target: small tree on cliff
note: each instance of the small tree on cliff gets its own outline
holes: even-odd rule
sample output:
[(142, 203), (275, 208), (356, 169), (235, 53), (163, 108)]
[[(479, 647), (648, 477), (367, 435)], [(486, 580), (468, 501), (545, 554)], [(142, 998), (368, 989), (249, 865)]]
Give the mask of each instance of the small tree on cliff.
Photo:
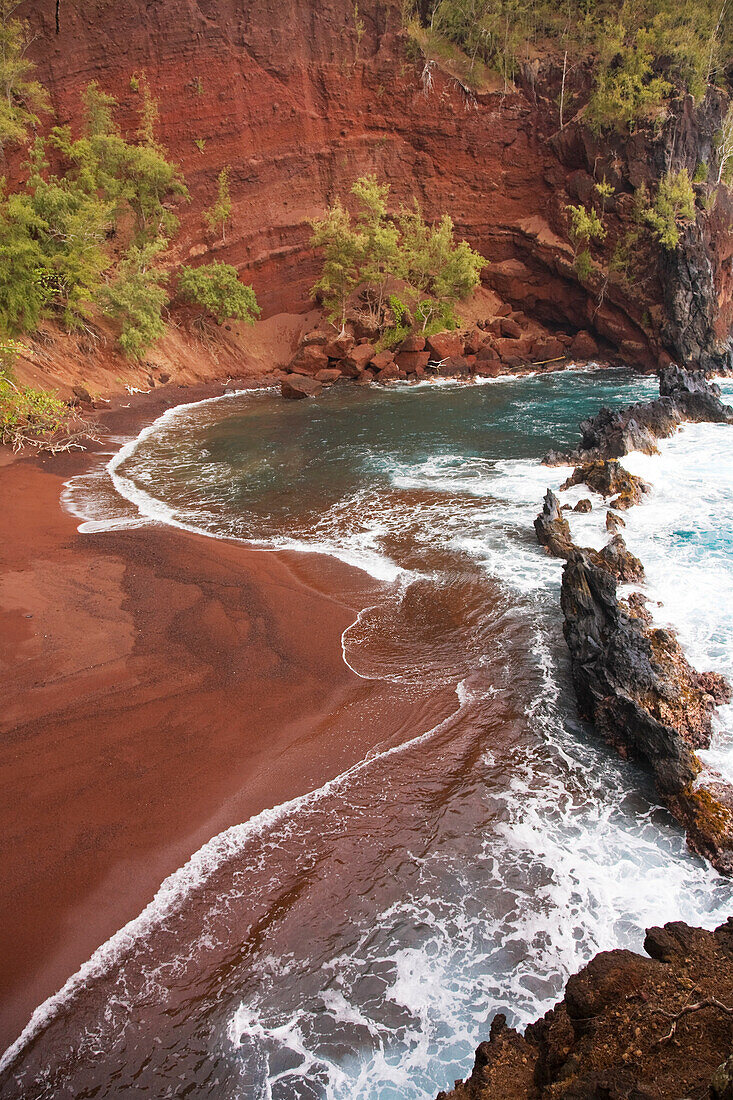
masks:
[(219, 172), (217, 183), (217, 198), (214, 204), (202, 215), (211, 233), (220, 229), (222, 234), (222, 241), (226, 241), (226, 227), (232, 213), (232, 204), (229, 186), (229, 170), (226, 166)]
[(362, 272), (365, 256), (366, 244), (363, 234), (353, 227), (349, 213), (338, 198), (323, 217), (312, 223), (313, 233), (311, 240), (312, 246), (323, 250), (324, 259), (322, 275), (312, 288), (311, 296), (321, 299), (330, 320), (340, 319), (341, 331), (345, 330), (347, 305), (349, 297), (362, 281)]
[(219, 324), (228, 319), (242, 320), (249, 324), (253, 324), (260, 311), (253, 288), (240, 282), (236, 269), (232, 265), (216, 262), (196, 267), (186, 266), (181, 268), (178, 280), (178, 292), (183, 300), (202, 307), (203, 314), (209, 313), (214, 316)]
[(34, 65), (23, 56), (30, 40), (27, 25), (13, 16), (19, 5), (19, 0), (0, 0), (0, 155), (6, 145), (18, 145), (24, 142), (30, 129), (39, 121), (38, 114), (50, 110), (48, 95), (40, 83), (29, 78)]

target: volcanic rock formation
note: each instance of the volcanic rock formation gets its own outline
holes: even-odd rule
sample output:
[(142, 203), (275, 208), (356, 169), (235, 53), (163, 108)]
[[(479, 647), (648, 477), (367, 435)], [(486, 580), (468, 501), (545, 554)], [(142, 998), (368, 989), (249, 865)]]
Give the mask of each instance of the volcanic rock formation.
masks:
[(733, 917), (712, 933), (677, 922), (648, 929), (644, 945), (647, 957), (624, 949), (600, 953), (567, 982), (564, 998), (541, 1019), (527, 1027), (523, 1034), (507, 1026), (504, 1014), (493, 1017), (488, 1041), (479, 1044), (471, 1076), (448, 1093), (439, 1093), (439, 1100), (677, 1100), (681, 1097), (708, 1097), (712, 1100), (730, 1100), (733, 1090)]

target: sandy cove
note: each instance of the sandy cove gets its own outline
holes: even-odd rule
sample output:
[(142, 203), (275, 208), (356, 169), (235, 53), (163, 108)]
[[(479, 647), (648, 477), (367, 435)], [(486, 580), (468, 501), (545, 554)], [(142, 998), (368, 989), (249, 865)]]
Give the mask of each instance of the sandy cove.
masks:
[[(0, 469), (3, 535), (0, 547), (0, 660), (3, 688), (0, 728), (0, 842), (4, 871), (0, 884), (0, 1048), (15, 1038), (39, 1002), (56, 991), (102, 942), (143, 909), (162, 881), (217, 832), (325, 782), (361, 758), (373, 744), (402, 740), (416, 732), (410, 701), (395, 685), (358, 678), (342, 660), (341, 634), (377, 590), (369, 576), (322, 555), (254, 551), (243, 545), (158, 526), (82, 535), (59, 501), (65, 479), (104, 459), (90, 453), (14, 461)], [(210, 390), (160, 390), (104, 417), (110, 433), (132, 436), (169, 405), (210, 395)], [(435, 699), (435, 714), (419, 713), (421, 730), (455, 709), (454, 694)], [(358, 721), (367, 704), (373, 719)]]

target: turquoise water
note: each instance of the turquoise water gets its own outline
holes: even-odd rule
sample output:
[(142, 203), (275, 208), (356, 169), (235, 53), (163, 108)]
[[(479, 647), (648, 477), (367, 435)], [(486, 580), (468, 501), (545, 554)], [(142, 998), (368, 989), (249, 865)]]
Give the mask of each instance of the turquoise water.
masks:
[[(343, 635), (344, 658), (361, 677), (388, 681), (411, 706), (412, 722), (397, 740), (383, 741), (377, 715), (355, 714), (354, 722), (375, 722), (373, 754), (329, 784), (215, 837), (170, 879), (142, 916), (90, 960), (67, 988), (40, 1009), (0, 1094), (8, 1098), (22, 1073), (23, 1096), (183, 1095), (281, 1100), (424, 1100), (465, 1074), (496, 1010), (522, 1025), (554, 1004), (568, 975), (600, 948), (640, 947), (646, 925), (681, 918), (713, 926), (731, 912), (732, 886), (687, 852), (680, 828), (657, 805), (644, 775), (612, 754), (576, 718), (558, 607), (560, 566), (537, 547), (531, 525), (547, 485), (558, 486), (567, 474), (538, 464), (545, 450), (577, 441), (577, 421), (600, 406), (652, 396), (656, 382), (621, 372), (566, 372), (521, 380), (381, 389), (334, 388), (317, 401), (286, 403), (270, 392), (230, 397), (172, 412), (121, 451), (107, 476), (71, 484), (67, 499), (93, 530), (118, 523), (167, 522), (271, 546), (324, 549), (371, 572), (378, 595)], [(729, 467), (728, 429), (691, 425), (653, 458), (631, 457), (665, 488), (629, 516), (628, 541), (646, 561), (651, 589), (701, 662), (725, 669), (731, 660), (719, 597), (733, 576), (730, 548), (733, 484), (712, 467)], [(589, 516), (572, 516), (580, 540), (600, 540), (605, 512), (596, 506)], [(456, 696), (453, 713), (432, 728), (423, 718), (438, 692)], [(565, 494), (570, 504), (586, 493), (580, 487)], [(725, 737), (714, 751), (726, 759)]]

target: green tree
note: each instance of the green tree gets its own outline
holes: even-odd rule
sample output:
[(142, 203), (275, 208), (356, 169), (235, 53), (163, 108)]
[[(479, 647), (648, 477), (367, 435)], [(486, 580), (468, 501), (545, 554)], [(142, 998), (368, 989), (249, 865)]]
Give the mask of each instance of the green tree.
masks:
[(178, 293), (183, 300), (200, 306), (205, 312), (213, 315), (219, 324), (228, 319), (236, 319), (252, 324), (259, 315), (260, 311), (253, 288), (239, 281), (237, 271), (232, 265), (215, 262), (197, 267), (183, 266), (178, 274)]
[(447, 214), (434, 224), (426, 223), (416, 200), (411, 209), (402, 209), (398, 218), (401, 237), (398, 272), (413, 291), (424, 330), (453, 303), (466, 297), (479, 283), (481, 270), (488, 262), (464, 241), (455, 243), (453, 222)]
[(106, 246), (108, 233), (115, 220), (115, 205), (82, 179), (65, 176), (60, 177), (48, 172), (44, 142), (40, 138), (35, 141), (31, 159), (27, 192), (36, 216), (42, 226), (41, 239), (46, 290), (50, 292), (46, 300), (60, 311), (65, 325), (70, 328), (76, 327), (86, 315), (102, 284), (102, 277), (110, 262)]
[(357, 217), (357, 231), (361, 237), (364, 253), (360, 273), (360, 280), (368, 284), (370, 291), (369, 305), (373, 320), (378, 324), (381, 320), (389, 281), (399, 266), (399, 229), (387, 216), (387, 204), (389, 185), (379, 183), (375, 174), (357, 179), (350, 191), (356, 198), (360, 207)]
[(644, 219), (663, 248), (672, 252), (679, 243), (681, 228), (696, 221), (695, 194), (686, 167), (676, 172), (670, 170), (660, 181), (655, 199), (646, 209)]
[(104, 291), (103, 299), (105, 312), (121, 321), (120, 344), (125, 353), (137, 358), (142, 358), (147, 350), (166, 331), (161, 312), (168, 302), (168, 295), (165, 288), (168, 278), (167, 273), (156, 266), (156, 261), (168, 242), (162, 239), (140, 245), (133, 244), (120, 264), (116, 278)]
[(630, 126), (637, 120), (648, 120), (654, 116), (672, 91), (672, 83), (653, 73), (654, 54), (651, 46), (652, 36), (648, 29), (642, 27), (630, 38), (623, 23), (608, 23), (600, 40), (600, 49), (596, 64), (594, 88), (587, 107), (587, 117), (592, 127), (598, 131), (605, 127), (621, 128)]
[(214, 232), (221, 228), (222, 241), (226, 241), (226, 227), (232, 213), (232, 204), (229, 186), (229, 168), (225, 167), (220, 171), (217, 181), (217, 198), (213, 205), (203, 213), (204, 219), (210, 231)]
[(340, 318), (341, 332), (345, 330), (347, 304), (350, 296), (362, 280), (362, 267), (365, 256), (365, 241), (362, 233), (354, 228), (349, 214), (338, 198), (324, 216), (312, 223), (313, 233), (311, 239), (311, 246), (323, 250), (324, 263), (321, 276), (311, 290), (312, 297), (321, 299), (329, 317), (333, 321)]
[(46, 225), (36, 212), (29, 196), (23, 192), (6, 194), (4, 179), (0, 196), (0, 333), (14, 335), (34, 330), (40, 321), (48, 296), (44, 284), (45, 256), (39, 239), (46, 232)]
[(7, 145), (19, 145), (24, 142), (30, 129), (38, 123), (40, 113), (50, 110), (48, 96), (41, 84), (30, 78), (34, 65), (23, 56), (30, 39), (27, 24), (15, 17), (14, 13), (19, 6), (19, 0), (0, 0), (0, 155)]

